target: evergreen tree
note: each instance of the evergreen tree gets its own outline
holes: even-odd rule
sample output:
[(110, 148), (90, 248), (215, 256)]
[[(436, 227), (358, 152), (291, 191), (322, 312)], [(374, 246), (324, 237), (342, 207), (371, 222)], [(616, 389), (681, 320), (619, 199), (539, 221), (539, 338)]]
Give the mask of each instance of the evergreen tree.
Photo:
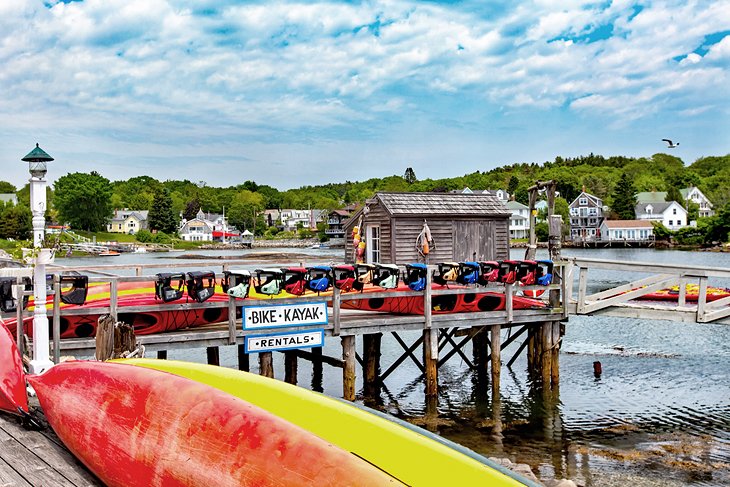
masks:
[(514, 195), (514, 194), (517, 189), (519, 185), (519, 180), (516, 176), (512, 175), (510, 178), (509, 183), (508, 181), (507, 191), (510, 195)]
[(195, 218), (198, 212), (201, 208), (201, 203), (197, 196), (191, 200), (187, 203), (183, 213), (183, 218), (188, 221), (189, 221)]
[(405, 172), (403, 178), (408, 184), (412, 184), (418, 181), (414, 171), (411, 167), (408, 167)]
[(148, 225), (150, 230), (163, 232), (167, 234), (175, 234), (178, 228), (178, 222), (176, 217), (172, 208), (172, 199), (167, 188), (163, 188), (156, 193), (154, 201), (148, 215)]
[(612, 209), (617, 215), (619, 219), (626, 220), (630, 220), (635, 219), (636, 193), (635, 189), (631, 180), (627, 173), (623, 173), (620, 178), (612, 194), (613, 204)]
[(678, 202), (681, 206), (685, 206), (685, 202), (676, 186), (670, 186), (664, 201), (670, 202), (673, 201)]

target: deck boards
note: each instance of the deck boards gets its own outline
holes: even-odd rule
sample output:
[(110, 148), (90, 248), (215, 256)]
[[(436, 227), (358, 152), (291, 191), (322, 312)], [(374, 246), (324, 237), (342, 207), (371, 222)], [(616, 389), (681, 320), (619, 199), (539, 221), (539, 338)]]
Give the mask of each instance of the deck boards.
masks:
[(0, 487), (57, 487), (84, 487), (103, 486), (62, 444), (50, 428), (43, 431), (31, 431), (22, 427), (14, 416), (0, 412)]

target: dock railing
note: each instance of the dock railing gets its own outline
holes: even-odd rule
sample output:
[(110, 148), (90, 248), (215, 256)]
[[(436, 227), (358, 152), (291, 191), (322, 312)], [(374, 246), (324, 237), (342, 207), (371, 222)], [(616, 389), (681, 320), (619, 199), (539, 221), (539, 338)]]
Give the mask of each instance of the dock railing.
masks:
[[(708, 301), (708, 278), (730, 279), (730, 269), (710, 267), (641, 262), (620, 262), (607, 260), (578, 258), (568, 259), (578, 270), (578, 281), (577, 298), (569, 303), (570, 311), (575, 314), (584, 315), (601, 312), (621, 316), (645, 318), (665, 319), (679, 321), (705, 323), (721, 320), (730, 316), (730, 296)], [(654, 274), (649, 276), (588, 295), (589, 269), (597, 269), (622, 272)], [(676, 301), (669, 299), (663, 301), (641, 300), (642, 297), (678, 285)], [(687, 300), (687, 285), (697, 284), (697, 299)]]
[[(247, 306), (303, 304), (314, 302), (326, 302), (330, 308), (328, 323), (324, 328), (329, 336), (351, 335), (352, 331), (342, 325), (354, 326), (342, 316), (342, 303), (351, 300), (419, 296), (424, 300), (424, 315), (394, 315), (373, 311), (359, 314), (360, 318), (368, 321), (368, 328), (399, 329), (428, 329), (449, 326), (476, 326), (493, 323), (509, 326), (513, 324), (567, 318), (568, 312), (561, 299), (568, 293), (568, 280), (556, 278), (549, 286), (519, 286), (515, 284), (491, 283), (487, 286), (475, 286), (433, 290), (430, 285), (432, 273), (437, 267), (431, 265), (427, 274), (428, 284), (423, 291), (399, 291), (387, 290), (364, 293), (354, 291), (343, 293), (335, 287), (331, 293), (321, 296), (312, 294), (294, 298), (240, 299), (229, 296), (227, 301), (208, 301), (200, 303), (185, 299), (178, 302), (118, 307), (119, 285), (126, 282), (155, 282), (156, 275), (143, 275), (147, 269), (202, 269), (221, 268), (225, 271), (231, 268), (253, 267), (249, 261), (225, 261), (226, 263), (202, 261), (167, 264), (112, 265), (92, 266), (81, 268), (70, 268), (58, 266), (49, 269), (49, 273), (54, 272), (53, 292), (49, 292), (49, 299), (54, 304), (51, 313), (53, 361), (58, 363), (62, 348), (61, 337), (61, 318), (67, 316), (108, 314), (117, 319), (121, 309), (124, 314), (149, 312), (219, 308), (228, 308), (228, 332), (217, 332), (215, 338), (210, 338), (209, 343), (234, 345), (241, 336), (255, 332), (241, 329), (240, 321), (237, 317), (236, 308)], [(90, 308), (72, 305), (61, 307), (59, 271), (75, 271), (89, 275), (89, 284), (107, 284), (109, 288), (109, 306)], [(469, 294), (486, 291), (505, 293), (505, 306), (504, 310), (433, 315), (431, 303), (434, 296)], [(513, 298), (517, 292), (542, 289), (545, 300), (551, 293), (560, 295), (560, 300), (551, 299), (554, 305), (543, 310), (514, 310)], [(22, 336), (22, 316), (28, 318), (30, 313), (18, 307), (18, 336)], [(555, 262), (555, 276), (561, 276), (568, 262)], [(121, 269), (134, 270), (135, 276), (120, 276), (112, 273)], [(279, 331), (302, 331), (303, 327), (291, 326)], [(18, 283), (16, 293), (21, 296), (25, 289)], [(192, 335), (196, 333), (196, 327), (184, 329)], [(160, 346), (164, 345), (165, 338), (157, 334)], [(224, 274), (216, 273), (217, 283)], [(73, 345), (71, 350), (77, 350), (79, 346)], [(143, 344), (145, 335), (140, 335)], [(206, 340), (191, 340), (200, 343)]]

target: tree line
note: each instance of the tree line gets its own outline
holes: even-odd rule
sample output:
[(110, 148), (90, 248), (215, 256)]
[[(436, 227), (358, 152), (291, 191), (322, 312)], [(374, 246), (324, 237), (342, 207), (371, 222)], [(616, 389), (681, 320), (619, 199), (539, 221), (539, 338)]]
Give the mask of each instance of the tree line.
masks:
[[(251, 181), (228, 187), (212, 187), (202, 181), (176, 180), (160, 181), (148, 176), (133, 177), (125, 181), (110, 181), (97, 172), (68, 174), (58, 179), (48, 193), (48, 218), (53, 221), (70, 223), (73, 228), (94, 231), (104, 230), (115, 209), (150, 210), (148, 222), (151, 229), (174, 233), (180, 222), (180, 215), (189, 220), (200, 210), (206, 213), (225, 213), (230, 223), (240, 229), (248, 229), (259, 235), (266, 229), (262, 215), (263, 209), (303, 209), (312, 208), (330, 210), (365, 201), (379, 191), (394, 192), (447, 192), (468, 187), (473, 190), (490, 189), (506, 189), (517, 201), (527, 204), (529, 187), (537, 180), (555, 180), (561, 197), (569, 203), (584, 190), (600, 198), (613, 210), (612, 218), (633, 218), (634, 193), (645, 191), (665, 191), (675, 198), (682, 187), (697, 186), (713, 202), (718, 213), (730, 202), (730, 155), (703, 157), (688, 165), (676, 156), (659, 153), (647, 158), (616, 156), (607, 157), (593, 154), (571, 158), (559, 157), (543, 163), (517, 163), (455, 177), (439, 179), (418, 179), (414, 168), (405, 168), (403, 174), (354, 182), (350, 181), (303, 187), (283, 191)], [(27, 185), (17, 192), (20, 208), (10, 210), (7, 204), (0, 213), (0, 236), (21, 235), (23, 230), (3, 223), (3, 215), (9, 211), (7, 219), (20, 222), (19, 226), (24, 228), (23, 208), (28, 208), (29, 192)], [(0, 192), (12, 192), (15, 188), (8, 183), (0, 182)]]

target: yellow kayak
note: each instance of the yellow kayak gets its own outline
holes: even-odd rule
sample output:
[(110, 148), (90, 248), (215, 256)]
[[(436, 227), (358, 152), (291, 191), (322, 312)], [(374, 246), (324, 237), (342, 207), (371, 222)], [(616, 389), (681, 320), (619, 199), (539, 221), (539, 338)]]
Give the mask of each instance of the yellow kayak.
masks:
[(449, 485), (478, 486), (505, 486), (536, 485), (469, 450), (414, 426), (381, 413), (277, 380), (228, 368), (187, 362), (149, 359), (125, 359), (124, 363), (165, 371), (209, 385), (245, 400), (313, 433), (323, 439), (364, 459), (407, 485), (416, 486), (444, 486)]

